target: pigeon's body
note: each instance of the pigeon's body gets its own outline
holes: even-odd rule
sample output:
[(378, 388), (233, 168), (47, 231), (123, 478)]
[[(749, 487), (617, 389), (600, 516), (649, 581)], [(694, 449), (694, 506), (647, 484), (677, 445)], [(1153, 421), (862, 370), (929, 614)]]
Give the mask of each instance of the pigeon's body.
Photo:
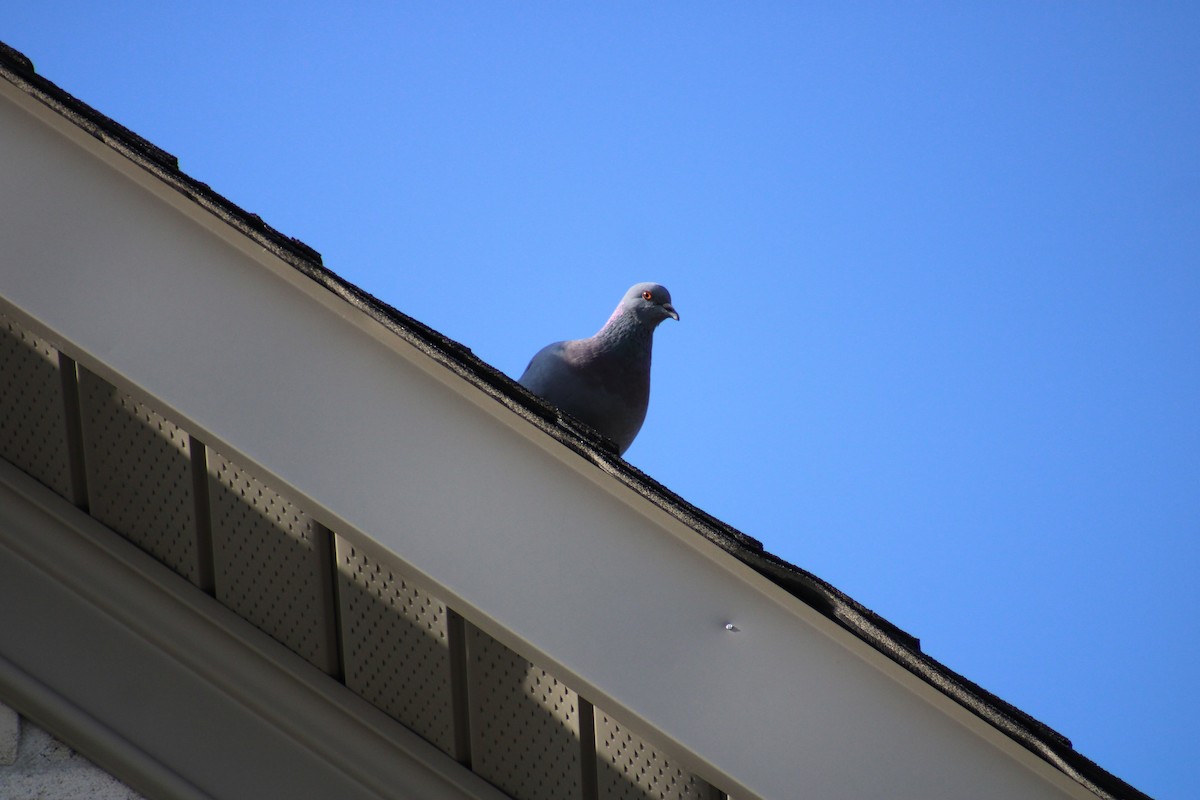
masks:
[(590, 338), (559, 342), (546, 346), (534, 356), (519, 381), (523, 386), (613, 440), (622, 454), (629, 447), (642, 426), (648, 408), (653, 331), (664, 318), (679, 318), (671, 304), (669, 292), (659, 284), (645, 283), (631, 287), (602, 329)]

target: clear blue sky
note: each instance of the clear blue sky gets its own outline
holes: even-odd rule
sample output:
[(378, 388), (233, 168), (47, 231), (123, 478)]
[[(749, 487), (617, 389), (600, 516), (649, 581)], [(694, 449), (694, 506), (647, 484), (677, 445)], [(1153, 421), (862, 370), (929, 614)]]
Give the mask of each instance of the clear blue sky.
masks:
[(46, 77), (180, 158), (182, 169), (321, 252), (330, 268), (515, 375), (544, 343), (592, 334), (630, 283), (654, 279), (670, 287), (683, 320), (659, 328), (650, 417), (627, 459), (681, 494), (920, 637), (927, 652), (1069, 736), (1080, 751), (1156, 798), (1192, 798), (1200, 778), (1200, 270), (1200, 3), (820, 4), (343, 4), (294, 2), (273, 4), (69, 3), (12, 3), (0, 22), (0, 39), (26, 53)]

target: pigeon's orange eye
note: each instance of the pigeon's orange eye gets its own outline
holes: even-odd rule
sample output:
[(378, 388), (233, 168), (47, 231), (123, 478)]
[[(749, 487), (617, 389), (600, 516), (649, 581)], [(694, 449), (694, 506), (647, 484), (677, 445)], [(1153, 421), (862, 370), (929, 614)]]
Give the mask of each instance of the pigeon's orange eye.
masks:
[(649, 291), (643, 291), (642, 296), (644, 300), (648, 301), (652, 300), (653, 294)]

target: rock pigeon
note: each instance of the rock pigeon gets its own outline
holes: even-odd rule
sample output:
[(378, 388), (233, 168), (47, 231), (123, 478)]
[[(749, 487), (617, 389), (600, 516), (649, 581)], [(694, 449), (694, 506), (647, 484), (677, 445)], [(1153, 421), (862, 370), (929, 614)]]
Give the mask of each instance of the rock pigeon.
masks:
[(649, 399), (652, 335), (658, 324), (668, 318), (680, 320), (667, 289), (655, 283), (638, 283), (628, 290), (605, 325), (591, 338), (558, 342), (547, 346), (534, 355), (518, 382), (527, 389), (590, 426), (613, 441), (622, 455), (630, 446), (643, 424)]

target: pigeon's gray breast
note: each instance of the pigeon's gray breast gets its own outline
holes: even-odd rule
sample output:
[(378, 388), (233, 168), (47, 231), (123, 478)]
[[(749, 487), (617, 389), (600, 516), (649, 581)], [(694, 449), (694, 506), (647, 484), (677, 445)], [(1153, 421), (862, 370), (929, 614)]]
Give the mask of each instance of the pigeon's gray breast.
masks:
[(649, 395), (649, 353), (641, 358), (628, 359), (596, 347), (590, 339), (551, 344), (535, 355), (519, 381), (525, 387), (614, 441), (622, 453), (629, 447), (639, 431), (645, 418)]

